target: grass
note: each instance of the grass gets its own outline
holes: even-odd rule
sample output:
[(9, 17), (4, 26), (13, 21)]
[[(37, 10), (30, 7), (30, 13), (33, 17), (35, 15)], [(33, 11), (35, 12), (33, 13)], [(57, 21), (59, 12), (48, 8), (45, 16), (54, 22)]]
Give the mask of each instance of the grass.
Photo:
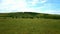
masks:
[(39, 19), (33, 18), (35, 19), (31, 19), (19, 18), (15, 19), (17, 18), (11, 19), (13, 18), (8, 18), (6, 19), (0, 19), (0, 34), (60, 34), (60, 20), (50, 19), (42, 19), (44, 18)]

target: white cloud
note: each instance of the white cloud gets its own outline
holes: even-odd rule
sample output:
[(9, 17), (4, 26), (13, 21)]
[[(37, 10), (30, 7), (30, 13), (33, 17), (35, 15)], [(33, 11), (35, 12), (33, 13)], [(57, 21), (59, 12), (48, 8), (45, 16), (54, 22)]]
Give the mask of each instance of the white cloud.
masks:
[(33, 0), (32, 3), (33, 5), (39, 3), (44, 3), (48, 1), (46, 0)]
[[(22, 8), (21, 9), (25, 7), (26, 7), (26, 2), (23, 0), (15, 0), (17, 1), (13, 0), (3, 0), (3, 1), (0, 7), (1, 7), (2, 7), (3, 11), (4, 9), (9, 10), (14, 10), (18, 8)], [(1, 9), (2, 8), (0, 8), (0, 9)]]
[[(45, 6), (45, 5), (41, 7), (35, 8), (31, 8), (33, 7), (28, 8), (29, 6), (29, 3), (26, 2), (26, 0), (3, 0), (2, 4), (0, 6), (0, 10), (3, 12), (13, 12), (14, 9), (15, 13), (17, 11), (24, 11), (22, 12), (27, 11), (34, 12), (47, 13), (53, 13), (53, 11), (51, 10), (47, 10), (43, 12), (41, 9), (45, 7), (48, 7), (46, 6), (48, 5)], [(31, 6), (35, 6), (36, 4), (40, 3), (44, 4), (43, 3), (47, 2), (47, 0), (32, 0), (31, 5)], [(16, 11), (15, 12), (15, 10), (16, 10)], [(28, 7), (27, 7), (27, 6), (28, 6)]]
[[(2, 2), (0, 6), (0, 10), (4, 11), (4, 12), (10, 10), (11, 12), (12, 10), (17, 10), (17, 11), (35, 11), (38, 10), (36, 8), (28, 8), (29, 7), (27, 3), (26, 0), (2, 0)], [(32, 0), (31, 4), (32, 3), (32, 6), (36, 4), (39, 2), (39, 0)], [(4, 10), (6, 10), (4, 11)], [(28, 7), (27, 6), (28, 6)]]
[(37, 4), (38, 0), (33, 0), (32, 2), (32, 6), (33, 5)]
[(43, 12), (39, 12), (41, 13), (45, 13), (50, 14), (60, 14), (60, 10), (59, 12), (58, 10), (59, 13), (56, 12), (58, 11), (55, 10), (47, 10)]
[(47, 2), (47, 0), (41, 0), (41, 3), (43, 3)]
[(31, 4), (29, 5), (34, 6), (38, 4), (42, 4), (48, 1), (46, 0), (30, 0), (32, 1), (28, 1), (27, 4)]

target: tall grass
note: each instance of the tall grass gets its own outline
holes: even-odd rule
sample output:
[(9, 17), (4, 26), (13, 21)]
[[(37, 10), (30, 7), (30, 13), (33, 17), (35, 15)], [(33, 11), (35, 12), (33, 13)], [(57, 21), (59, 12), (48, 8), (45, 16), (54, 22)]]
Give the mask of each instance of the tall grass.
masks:
[(6, 18), (8, 19), (0, 19), (0, 34), (60, 34), (60, 20), (50, 19), (42, 19), (44, 18), (36, 19), (38, 18), (31, 19), (27, 18), (29, 19), (23, 18), (16, 18), (18, 19), (14, 18), (15, 19), (11, 18)]

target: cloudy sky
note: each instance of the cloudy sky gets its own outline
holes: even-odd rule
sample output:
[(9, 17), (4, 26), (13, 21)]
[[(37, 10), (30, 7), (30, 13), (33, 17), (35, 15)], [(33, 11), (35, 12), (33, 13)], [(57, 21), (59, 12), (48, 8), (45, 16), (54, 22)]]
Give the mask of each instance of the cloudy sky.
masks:
[(0, 0), (0, 13), (4, 13), (15, 12), (22, 12), (20, 11), (24, 12), (24, 11), (28, 12), (32, 12), (45, 13), (58, 14), (60, 14), (60, 0)]

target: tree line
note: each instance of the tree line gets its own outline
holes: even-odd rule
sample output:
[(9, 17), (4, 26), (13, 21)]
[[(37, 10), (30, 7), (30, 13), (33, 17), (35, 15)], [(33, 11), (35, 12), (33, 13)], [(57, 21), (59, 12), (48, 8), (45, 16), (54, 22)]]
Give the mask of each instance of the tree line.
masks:
[(52, 19), (60, 19), (60, 15), (56, 15), (48, 14), (36, 13), (26, 12), (24, 13), (10, 13), (5, 16), (0, 16), (1, 17), (6, 17), (17, 18), (32, 18), (30, 19), (37, 18), (41, 18)]

